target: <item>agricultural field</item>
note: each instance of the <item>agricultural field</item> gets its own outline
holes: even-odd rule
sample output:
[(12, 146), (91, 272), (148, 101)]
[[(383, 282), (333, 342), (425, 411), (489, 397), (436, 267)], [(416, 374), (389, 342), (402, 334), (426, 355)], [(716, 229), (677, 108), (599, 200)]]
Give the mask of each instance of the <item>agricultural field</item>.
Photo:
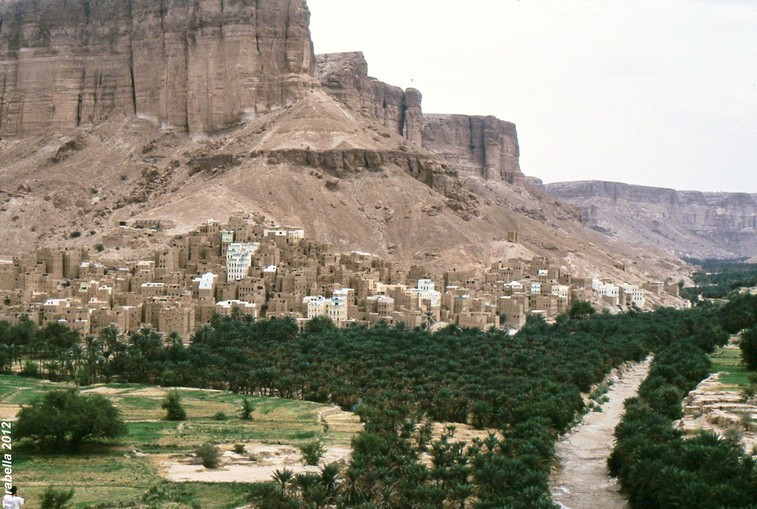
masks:
[(710, 357), (712, 364), (712, 369), (713, 373), (719, 373), (718, 379), (722, 385), (723, 390), (730, 390), (739, 391), (750, 385), (749, 378), (749, 371), (742, 361), (742, 355), (740, 350), (735, 344), (731, 344), (717, 349)]
[[(127, 434), (112, 444), (85, 445), (78, 453), (44, 454), (16, 447), (13, 454), (14, 482), (21, 487), (31, 507), (47, 486), (75, 488), (74, 508), (99, 507), (139, 500), (152, 488), (152, 496), (160, 507), (161, 497), (195, 503), (202, 507), (237, 507), (245, 502), (248, 482), (269, 479), (279, 460), (300, 464), (298, 446), (317, 439), (322, 441), (327, 450), (326, 458), (341, 459), (348, 454), (351, 437), (362, 428), (355, 416), (322, 404), (273, 398), (248, 397), (255, 407), (251, 420), (241, 420), (239, 416), (244, 396), (224, 391), (178, 389), (187, 417), (186, 421), (175, 422), (163, 420), (165, 411), (160, 407), (168, 388), (134, 384), (109, 384), (81, 388), (81, 394), (100, 394), (109, 398), (121, 412), (127, 427)], [(69, 384), (56, 383), (3, 374), (0, 378), (0, 419), (13, 419), (20, 408), (48, 391), (75, 387)], [(192, 453), (197, 446), (208, 442), (218, 444), (223, 452), (222, 466), (214, 472), (191, 463)], [(194, 472), (196, 479), (212, 473), (226, 482), (207, 483), (195, 482), (171, 482), (169, 472), (177, 466)], [(233, 453), (234, 445), (244, 445), (244, 453)], [(347, 452), (341, 456), (330, 454), (332, 450)], [(245, 467), (251, 470), (255, 474), (245, 477)], [(280, 449), (288, 454), (279, 454)]]

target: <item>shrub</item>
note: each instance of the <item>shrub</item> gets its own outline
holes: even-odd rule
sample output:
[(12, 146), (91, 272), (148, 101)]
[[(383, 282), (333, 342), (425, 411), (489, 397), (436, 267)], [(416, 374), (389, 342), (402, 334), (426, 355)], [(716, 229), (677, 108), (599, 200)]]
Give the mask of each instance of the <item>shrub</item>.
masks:
[(69, 506), (69, 501), (73, 498), (75, 491), (73, 488), (66, 490), (63, 489), (59, 490), (51, 486), (48, 486), (41, 496), (40, 503), (40, 509), (63, 509)]
[(40, 376), (39, 368), (37, 364), (29, 360), (25, 361), (25, 363), (19, 375), (32, 378), (39, 378)]
[(244, 454), (245, 452), (245, 445), (243, 444), (235, 444), (233, 448), (234, 452), (237, 454)]
[(314, 440), (316, 441), (309, 442), (300, 446), (300, 450), (302, 454), (304, 465), (317, 466), (319, 461), (323, 456), (326, 450), (320, 440)]
[(740, 341), (740, 347), (742, 354), (742, 358), (743, 362), (750, 371), (757, 371), (757, 325), (755, 325), (743, 332)]
[(568, 311), (568, 316), (572, 319), (584, 319), (594, 314), (596, 312), (590, 302), (577, 300), (573, 303)]
[(241, 414), (241, 420), (252, 420), (252, 414), (255, 410), (255, 406), (247, 399), (245, 398), (242, 403)]
[(69, 236), (71, 238), (77, 238), (81, 236), (81, 232), (77, 230), (73, 231), (72, 231)]
[(165, 420), (174, 421), (181, 421), (186, 420), (186, 412), (181, 403), (181, 397), (178, 391), (171, 390), (161, 404), (162, 409), (166, 410)]
[(219, 447), (212, 444), (206, 443), (196, 448), (194, 452), (198, 459), (200, 464), (202, 464), (205, 468), (212, 469), (216, 468), (220, 465), (221, 453)]
[[(145, 494), (141, 497), (141, 501), (149, 508), (168, 507), (176, 507), (198, 509), (202, 509), (197, 501), (194, 490), (186, 485), (181, 484), (171, 483), (165, 481), (158, 484), (151, 486)], [(96, 507), (112, 507), (112, 505), (103, 504)], [(146, 507), (141, 505), (138, 507)]]
[(82, 396), (72, 390), (61, 390), (50, 392), (33, 400), (30, 406), (22, 408), (18, 415), (18, 421), (14, 431), (17, 438), (28, 438), (41, 445), (45, 445), (57, 450), (66, 449), (73, 450), (78, 448), (83, 442), (117, 437), (126, 433), (126, 429), (119, 412), (108, 399), (101, 395)]
[(214, 420), (220, 421), (224, 421), (228, 420), (228, 417), (225, 412), (221, 411), (218, 411), (213, 417)]

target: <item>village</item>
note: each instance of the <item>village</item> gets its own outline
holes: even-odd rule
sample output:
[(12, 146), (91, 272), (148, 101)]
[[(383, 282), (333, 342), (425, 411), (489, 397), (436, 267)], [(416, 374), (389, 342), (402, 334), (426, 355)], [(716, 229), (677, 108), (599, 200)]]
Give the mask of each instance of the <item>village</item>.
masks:
[[(302, 328), (314, 317), (328, 316), (337, 327), (366, 326), (379, 322), (436, 328), (449, 324), (486, 330), (492, 327), (517, 331), (532, 313), (551, 321), (569, 309), (573, 301), (591, 301), (596, 307), (614, 310), (645, 309), (646, 293), (679, 295), (677, 283), (652, 281), (639, 286), (570, 275), (543, 257), (505, 259), (492, 264), (482, 275), (472, 271), (449, 271), (435, 276), (419, 265), (402, 270), (374, 255), (358, 252), (335, 254), (325, 245), (306, 238), (303, 228), (278, 226), (259, 218), (233, 216), (225, 224), (211, 219), (192, 232), (173, 238), (167, 247), (154, 252), (152, 258), (117, 266), (101, 263), (89, 248), (44, 248), (0, 262), (0, 319), (16, 324), (22, 316), (41, 326), (51, 322), (61, 322), (87, 336), (105, 327), (116, 327), (122, 335), (148, 327), (166, 335), (174, 333), (186, 341), (215, 315), (244, 314), (256, 319), (294, 318)], [(138, 230), (161, 230), (161, 221), (144, 221), (122, 226), (123, 236)], [(120, 236), (105, 239), (117, 248)], [(102, 243), (94, 251), (106, 249)]]

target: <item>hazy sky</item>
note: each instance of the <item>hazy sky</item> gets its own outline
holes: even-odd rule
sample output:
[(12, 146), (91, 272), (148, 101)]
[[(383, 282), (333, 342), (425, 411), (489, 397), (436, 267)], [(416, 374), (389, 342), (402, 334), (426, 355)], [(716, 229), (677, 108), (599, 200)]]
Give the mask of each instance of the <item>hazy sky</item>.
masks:
[(423, 110), (429, 113), (489, 114), (517, 123), (523, 172), (550, 181), (598, 179), (680, 189), (757, 192), (757, 0), (468, 0), (308, 0), (316, 53), (360, 50), (366, 54), (370, 75), (393, 85), (418, 88), (423, 94)]

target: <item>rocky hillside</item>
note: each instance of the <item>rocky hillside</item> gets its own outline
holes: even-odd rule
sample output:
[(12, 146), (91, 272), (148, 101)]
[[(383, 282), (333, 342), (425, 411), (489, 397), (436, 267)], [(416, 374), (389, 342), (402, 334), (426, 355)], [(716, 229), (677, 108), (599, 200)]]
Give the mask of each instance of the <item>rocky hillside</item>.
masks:
[(61, 0), (0, 0), (0, 241), (4, 255), (43, 245), (90, 245), (120, 237), (119, 225), (140, 219), (173, 221), (174, 229), (129, 237), (114, 257), (140, 257), (169, 235), (188, 231), (209, 218), (224, 219), (233, 213), (256, 213), (280, 223), (304, 226), (308, 235), (331, 244), (336, 250), (365, 250), (404, 265), (421, 264), (438, 269), (482, 267), (501, 257), (542, 255), (578, 274), (604, 276), (634, 284), (675, 275), (681, 262), (612, 239), (581, 224), (579, 209), (560, 202), (527, 183), (520, 169), (518, 141), (514, 124), (490, 117), (427, 114), (422, 111), (420, 91), (400, 89), (368, 77), (366, 60), (359, 53), (313, 56), (305, 0), (128, 2), (111, 0), (72, 2)]
[(749, 257), (757, 254), (757, 194), (737, 193), (709, 193), (638, 186), (611, 182), (586, 181), (547, 184), (544, 188), (549, 194), (576, 205), (581, 211), (582, 221), (594, 229), (614, 238), (628, 242), (637, 242), (650, 246), (660, 247), (680, 255), (688, 255), (701, 258), (708, 257)]

